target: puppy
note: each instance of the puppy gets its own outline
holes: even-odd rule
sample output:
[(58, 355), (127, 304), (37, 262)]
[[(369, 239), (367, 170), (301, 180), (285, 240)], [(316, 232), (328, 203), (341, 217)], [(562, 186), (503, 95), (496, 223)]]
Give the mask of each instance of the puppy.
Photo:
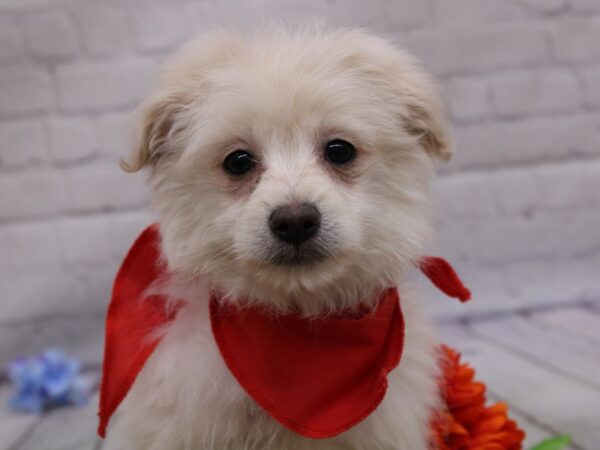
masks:
[[(185, 301), (120, 407), (120, 415), (109, 431), (108, 448), (127, 450), (337, 450), (427, 450), (431, 416), (438, 403), (436, 342), (407, 278), (430, 240), (429, 191), (436, 159), (449, 160), (451, 149), (445, 118), (432, 81), (407, 54), (384, 40), (363, 31), (310, 27), (293, 31), (275, 28), (248, 36), (219, 32), (189, 43), (167, 67), (157, 91), (141, 108), (141, 126), (133, 152), (122, 165), (127, 172), (146, 169), (160, 226), (162, 256), (172, 278), (158, 287), (167, 296)], [(388, 375), (387, 393), (376, 410), (347, 431), (326, 439), (310, 439), (287, 429), (258, 406), (230, 373), (211, 334), (208, 304), (211, 290), (218, 289), (228, 301), (262, 306), (275, 314), (297, 314), (307, 318), (327, 317), (364, 307), (375, 308), (382, 290), (397, 285), (405, 321), (405, 339), (401, 363)]]

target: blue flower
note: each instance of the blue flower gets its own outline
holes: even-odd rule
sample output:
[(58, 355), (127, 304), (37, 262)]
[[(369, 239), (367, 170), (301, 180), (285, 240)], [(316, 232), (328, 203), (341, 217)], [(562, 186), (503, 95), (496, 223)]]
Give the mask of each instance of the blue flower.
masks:
[(15, 392), (9, 401), (9, 406), (15, 410), (33, 413), (40, 413), (49, 408), (70, 405), (81, 405), (86, 403), (92, 387), (92, 382), (80, 375), (81, 364), (76, 360), (68, 358), (64, 351), (57, 349), (48, 349), (40, 355), (29, 358), (22, 358), (9, 363), (7, 370), (9, 377), (13, 384)]

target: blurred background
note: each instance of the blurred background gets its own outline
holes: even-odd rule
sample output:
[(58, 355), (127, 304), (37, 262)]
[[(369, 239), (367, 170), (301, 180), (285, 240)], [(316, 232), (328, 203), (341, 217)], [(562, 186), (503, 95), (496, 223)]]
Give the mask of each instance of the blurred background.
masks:
[[(116, 162), (129, 150), (130, 113), (155, 80), (158, 65), (187, 38), (222, 25), (236, 28), (265, 17), (285, 18), (295, 22), (317, 18), (336, 24), (368, 27), (412, 51), (441, 84), (454, 130), (457, 156), (442, 168), (434, 190), (439, 253), (452, 261), (474, 293), (472, 305), (457, 305), (431, 290), (427, 300), (431, 312), (440, 322), (446, 339), (461, 346), (489, 383), (493, 398), (508, 401), (532, 431), (530, 440), (566, 431), (574, 433), (573, 449), (600, 449), (600, 435), (595, 429), (600, 412), (600, 351), (600, 85), (600, 0), (323, 0), (176, 0), (159, 2), (142, 0), (0, 0), (0, 366), (19, 355), (29, 355), (54, 344), (65, 348), (93, 372), (101, 360), (102, 323), (115, 271), (136, 234), (153, 220), (142, 176), (122, 173)], [(46, 433), (58, 427), (12, 418), (0, 421), (0, 448), (87, 448), (88, 440), (53, 444)], [(93, 410), (85, 432), (93, 435)], [(72, 423), (62, 417), (59, 425), (70, 430)]]

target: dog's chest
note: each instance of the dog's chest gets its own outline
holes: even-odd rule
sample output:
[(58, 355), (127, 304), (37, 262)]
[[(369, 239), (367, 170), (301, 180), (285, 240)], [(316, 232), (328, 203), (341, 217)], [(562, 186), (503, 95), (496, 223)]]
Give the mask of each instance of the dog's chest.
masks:
[[(413, 351), (420, 350), (415, 346), (422, 344), (417, 340), (411, 342), (416, 345), (408, 351), (408, 359), (404, 359), (400, 369), (391, 374), (389, 392), (381, 406), (369, 418), (341, 436), (332, 439), (318, 440), (304, 438), (286, 429), (270, 417), (247, 395), (227, 368), (212, 335), (207, 306), (187, 305), (181, 311), (141, 373), (123, 407), (131, 431), (138, 436), (135, 441), (144, 442), (143, 450), (184, 450), (255, 450), (295, 448), (299, 450), (376, 449), (393, 449), (405, 447), (391, 446), (391, 442), (406, 441), (415, 443), (410, 449), (424, 449), (423, 431), (430, 401), (415, 401), (414, 397), (432, 390), (428, 381), (433, 375), (431, 368), (415, 366), (410, 368)], [(405, 410), (404, 405), (410, 404), (412, 411)], [(180, 443), (180, 447), (174, 447), (174, 442)]]
[[(217, 442), (226, 437), (230, 438), (238, 430), (248, 429), (250, 424), (266, 420), (266, 415), (246, 394), (226, 367), (212, 336), (207, 309), (196, 305), (189, 305), (182, 309), (140, 374), (123, 406), (124, 412), (136, 433), (152, 435), (154, 441), (175, 442), (212, 442), (211, 447), (201, 446), (197, 448), (219, 448)], [(152, 449), (172, 448), (152, 444)], [(159, 428), (162, 435), (155, 436)], [(187, 445), (181, 448), (194, 448)]]

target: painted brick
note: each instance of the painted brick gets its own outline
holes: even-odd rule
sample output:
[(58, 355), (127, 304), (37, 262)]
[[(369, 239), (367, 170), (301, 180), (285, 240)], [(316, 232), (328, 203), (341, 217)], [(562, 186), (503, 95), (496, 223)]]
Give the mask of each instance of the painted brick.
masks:
[[(231, 25), (235, 27), (243, 27), (248, 24), (248, 18), (257, 18), (257, 11), (268, 12), (268, 16), (284, 20), (292, 23), (309, 21), (312, 19), (321, 19), (330, 17), (330, 4), (335, 3), (321, 0), (307, 0), (300, 2), (283, 2), (276, 0), (252, 0), (241, 2), (234, 0), (221, 0), (212, 8), (206, 11), (208, 24), (223, 26)], [(347, 9), (351, 9), (354, 7), (353, 2), (343, 2)], [(396, 2), (402, 4), (401, 0)]]
[(141, 177), (125, 173), (115, 164), (114, 166), (104, 167), (73, 168), (68, 170), (65, 180), (69, 210), (78, 212), (101, 211), (142, 206), (146, 204), (148, 194)]
[(38, 164), (46, 159), (46, 140), (42, 125), (40, 121), (36, 119), (28, 119), (8, 122), (0, 122), (0, 166), (11, 168), (20, 168)]
[(77, 12), (77, 18), (84, 49), (89, 54), (94, 56), (111, 57), (125, 53), (131, 50), (132, 44), (131, 29), (127, 12), (122, 8), (110, 5), (101, 4), (99, 5), (86, 5)]
[(490, 219), (497, 216), (498, 213), (492, 200), (492, 194), (488, 180), (490, 177), (486, 174), (472, 174), (468, 176), (459, 176), (445, 177), (438, 180), (434, 185), (434, 189), (435, 207), (440, 209), (440, 211), (445, 217), (460, 219)]
[(129, 107), (141, 99), (146, 92), (149, 81), (155, 72), (155, 68), (149, 62), (138, 60), (126, 60), (107, 63), (78, 63), (60, 67), (57, 74), (59, 95), (61, 106), (70, 111), (103, 110), (114, 108)]
[(549, 119), (547, 120), (523, 121), (507, 123), (496, 123), (486, 127), (476, 126), (461, 127), (456, 129), (456, 155), (450, 166), (455, 169), (501, 167), (507, 164), (527, 163), (550, 157), (565, 157), (568, 153), (568, 149), (556, 145), (555, 132), (555, 122)]
[[(501, 221), (495, 220), (481, 222), (471, 225), (470, 229), (468, 258), (472, 261), (479, 261), (483, 264), (505, 264), (523, 260), (547, 257), (553, 256), (551, 240), (547, 233), (540, 231), (541, 219), (530, 219), (517, 216), (507, 218)], [(502, 236), (510, 236), (510, 240), (502, 239)], [(565, 237), (565, 232), (559, 237)], [(548, 228), (541, 228), (544, 232)]]
[(0, 285), (3, 289), (2, 320), (7, 322), (18, 321), (23, 321), (46, 316), (73, 316), (79, 314), (90, 314), (90, 305), (85, 301), (86, 287), (82, 280), (74, 276), (72, 272), (61, 271), (57, 272), (39, 272), (33, 277), (30, 270), (23, 272), (5, 272), (0, 275)]
[(97, 152), (97, 138), (94, 129), (87, 118), (83, 117), (58, 117), (50, 120), (49, 123), (51, 147), (51, 154), (53, 159), (58, 162), (62, 162), (88, 158)]
[(25, 33), (26, 41), (33, 55), (45, 58), (65, 58), (73, 56), (78, 50), (77, 36), (73, 25), (65, 14), (60, 12), (54, 12), (37, 15), (29, 16), (25, 22)]
[(423, 1), (417, 2), (410, 0), (398, 0), (394, 2), (382, 2), (379, 9), (380, 15), (380, 27), (386, 31), (398, 33), (403, 31), (410, 27), (421, 24), (426, 23), (432, 15), (432, 11), (428, 2)]
[[(538, 208), (546, 210), (557, 209), (595, 209), (600, 203), (600, 160), (594, 161), (576, 161), (571, 163), (542, 166), (536, 169), (534, 175), (539, 186), (539, 191), (543, 193), (538, 200)], [(600, 220), (600, 210), (597, 216)]]
[(539, 186), (531, 168), (520, 168), (489, 172), (464, 173), (438, 179), (434, 186), (434, 210), (449, 220), (461, 221), (463, 219), (489, 219), (496, 218), (501, 221), (505, 216), (530, 215), (539, 203)]
[[(181, 4), (180, 8), (187, 32), (187, 36), (191, 35), (198, 34), (203, 30), (209, 29), (216, 26), (220, 20), (227, 24), (224, 15), (217, 10), (214, 3), (201, 1), (202, 2), (186, 2)], [(237, 3), (240, 5), (243, 3)]]
[(517, 297), (522, 301), (534, 302), (535, 303), (564, 301), (563, 294), (562, 284), (565, 280), (560, 280), (560, 271), (557, 271), (553, 263), (542, 264), (539, 260), (529, 261), (515, 262), (505, 269), (505, 282), (508, 288)]
[[(0, 258), (0, 273), (9, 271), (13, 269), (12, 262), (9, 258)], [(9, 244), (8, 239), (9, 238), (5, 235), (3, 227), (0, 227), (0, 249), (8, 248)]]
[(436, 209), (440, 209), (444, 217), (459, 219), (489, 219), (496, 217), (520, 215), (530, 216), (538, 211), (588, 209), (596, 207), (600, 202), (600, 198), (597, 194), (600, 190), (600, 161), (577, 162), (550, 164), (533, 167), (482, 173), (466, 174), (443, 178), (437, 181), (435, 191)]
[(509, 20), (520, 18), (523, 16), (523, 9), (519, 2), (513, 2), (502, 0), (454, 0), (450, 2), (445, 0), (434, 0), (433, 2), (436, 20), (441, 24), (445, 25), (449, 22), (458, 22), (470, 27), (475, 23)]
[(184, 36), (184, 23), (183, 18), (178, 10), (171, 4), (168, 6), (150, 6), (135, 10), (132, 17), (133, 30), (135, 35), (136, 42), (140, 49), (151, 51), (161, 50), (171, 48), (182, 41)]
[(489, 84), (487, 80), (479, 78), (458, 78), (445, 83), (443, 91), (446, 97), (452, 119), (458, 122), (473, 120), (479, 120), (487, 118), (490, 114), (491, 109)]
[(89, 303), (92, 311), (103, 318), (111, 297), (114, 280), (120, 264), (116, 262), (104, 268), (97, 268), (86, 274), (85, 279), (87, 290), (86, 295), (86, 299)]
[(380, 24), (382, 16), (380, 8), (364, 8), (360, 3), (352, 2), (332, 2), (330, 11), (328, 11), (330, 17), (327, 17), (327, 20), (334, 24), (338, 25), (371, 26), (374, 24)]
[[(520, 217), (509, 217), (502, 221), (494, 220), (461, 225), (469, 230), (469, 241), (462, 244), (468, 248), (468, 257), (473, 261), (478, 261), (484, 264), (509, 265), (513, 262), (539, 259), (544, 258), (571, 258), (580, 253), (600, 246), (600, 214), (595, 210), (584, 210), (574, 214), (570, 211), (540, 212), (528, 218)], [(503, 239), (502, 236), (510, 236), (510, 240)], [(566, 241), (570, 242), (568, 246), (562, 245)]]
[(114, 113), (100, 116), (96, 119), (95, 124), (99, 139), (100, 150), (103, 154), (111, 156), (115, 161), (127, 155), (130, 148), (133, 134), (133, 122), (131, 113)]
[(569, 72), (565, 70), (556, 70), (552, 71), (542, 71), (513, 73), (494, 78), (492, 82), (492, 96), (495, 109), (499, 115), (511, 117), (530, 114), (538, 112), (544, 113), (555, 112), (570, 112), (575, 110), (583, 104), (582, 96), (576, 78)]
[[(5, 367), (8, 362), (24, 355), (31, 355), (38, 354), (50, 345), (63, 348), (67, 354), (82, 362), (84, 366), (96, 366), (102, 357), (103, 335), (103, 316), (78, 317), (75, 321), (72, 313), (65, 317), (54, 317), (46, 316), (39, 320), (23, 320), (4, 325), (0, 322), (0, 365)], [(7, 430), (12, 437), (20, 434), (14, 431), (14, 426), (6, 422), (12, 422), (8, 420), (3, 423), (3, 430)], [(31, 421), (19, 422), (30, 425)]]
[(105, 266), (110, 264), (110, 244), (107, 231), (106, 218), (99, 216), (93, 216), (89, 217), (72, 218), (60, 221), (57, 225), (58, 234), (63, 256), (67, 267), (77, 268), (81, 270), (82, 266), (87, 267)]
[(588, 114), (553, 118), (530, 119), (504, 123), (496, 123), (483, 127), (479, 125), (465, 126), (456, 129), (456, 155), (450, 166), (451, 171), (469, 168), (499, 168), (509, 165), (526, 164), (567, 158), (571, 155), (583, 155), (597, 157), (600, 151), (598, 143), (600, 138), (600, 117)]
[(500, 216), (529, 216), (538, 207), (541, 194), (538, 183), (537, 184), (533, 173), (533, 169), (526, 168), (522, 169), (503, 170), (487, 174), (487, 178), (492, 192), (492, 200), (499, 212)]
[(0, 70), (0, 114), (7, 116), (19, 115), (25, 113), (33, 113), (47, 110), (53, 105), (54, 99), (53, 88), (51, 79), (47, 72), (42, 67), (36, 66), (26, 65), (24, 66), (17, 66), (5, 67)]
[(595, 0), (570, 0), (571, 8), (577, 11), (588, 12), (600, 11), (600, 3)]
[(438, 74), (457, 73), (467, 73), (475, 71), (483, 71), (501, 68), (508, 68), (542, 63), (548, 59), (548, 49), (546, 44), (544, 28), (536, 23), (518, 24), (509, 23), (483, 27), (439, 29), (415, 33), (405, 39), (404, 43), (418, 55), (422, 58), (426, 66)]
[(10, 61), (22, 59), (24, 52), (24, 48), (23, 41), (20, 30), (14, 19), (0, 18), (0, 62)]
[(48, 6), (55, 5), (56, 0), (3, 0), (0, 4), (0, 11), (4, 11), (12, 13), (31, 12), (44, 11)]
[(24, 269), (36, 271), (41, 270), (59, 270), (61, 267), (60, 254), (56, 232), (53, 226), (47, 222), (34, 223), (13, 225), (3, 227), (3, 232), (6, 240), (3, 247), (2, 258), (8, 258), (11, 262), (11, 266), (18, 269)]
[(565, 10), (569, 4), (570, 0), (521, 0), (524, 4), (527, 7), (534, 11), (539, 11), (545, 13), (556, 13)]
[(555, 28), (551, 34), (553, 51), (559, 60), (567, 62), (584, 62), (593, 60), (600, 57), (600, 47), (594, 43), (600, 41), (600, 19), (592, 17), (590, 18), (580, 18), (567, 21), (563, 21)]
[(600, 279), (593, 274), (597, 272), (597, 268), (600, 267), (600, 253), (594, 253), (577, 258), (561, 265), (561, 261), (554, 262), (557, 269), (558, 276), (560, 276), (560, 288), (564, 294), (563, 301), (573, 301), (573, 299), (591, 302), (600, 297)]
[(600, 66), (593, 67), (588, 67), (581, 69), (579, 73), (582, 81), (582, 86), (584, 95), (584, 99), (587, 104), (596, 107), (600, 107)]
[(48, 171), (42, 172), (28, 172), (24, 173), (4, 174), (0, 177), (0, 221), (44, 217), (57, 214), (64, 208), (64, 193), (61, 176), (57, 173)]
[(429, 245), (432, 248), (427, 248), (427, 253), (442, 255), (454, 264), (452, 265), (461, 264), (469, 257), (468, 246), (456, 245), (457, 242), (464, 242), (464, 239), (469, 236), (469, 231), (467, 227), (462, 226), (463, 224), (445, 217), (441, 211), (433, 209), (433, 220), (435, 232), (435, 241)]
[(149, 225), (154, 222), (152, 215), (144, 210), (136, 213), (128, 213), (111, 215), (108, 219), (108, 229), (112, 254), (116, 261), (122, 261), (126, 253), (140, 233)]
[[(600, 210), (596, 208), (579, 209), (576, 214), (569, 210), (549, 213), (542, 213), (536, 218), (538, 222), (538, 233), (547, 237), (548, 244), (544, 250), (554, 256), (566, 258), (573, 258), (579, 255), (589, 255), (592, 250), (600, 248)], [(569, 246), (562, 245), (564, 241), (569, 241)]]
[[(572, 115), (562, 118), (558, 118), (553, 121), (554, 125), (553, 134), (555, 140), (554, 149), (564, 149), (564, 152), (579, 156), (598, 157), (600, 154), (600, 115), (584, 114), (582, 115)], [(553, 153), (550, 153), (546, 159), (550, 159)]]

